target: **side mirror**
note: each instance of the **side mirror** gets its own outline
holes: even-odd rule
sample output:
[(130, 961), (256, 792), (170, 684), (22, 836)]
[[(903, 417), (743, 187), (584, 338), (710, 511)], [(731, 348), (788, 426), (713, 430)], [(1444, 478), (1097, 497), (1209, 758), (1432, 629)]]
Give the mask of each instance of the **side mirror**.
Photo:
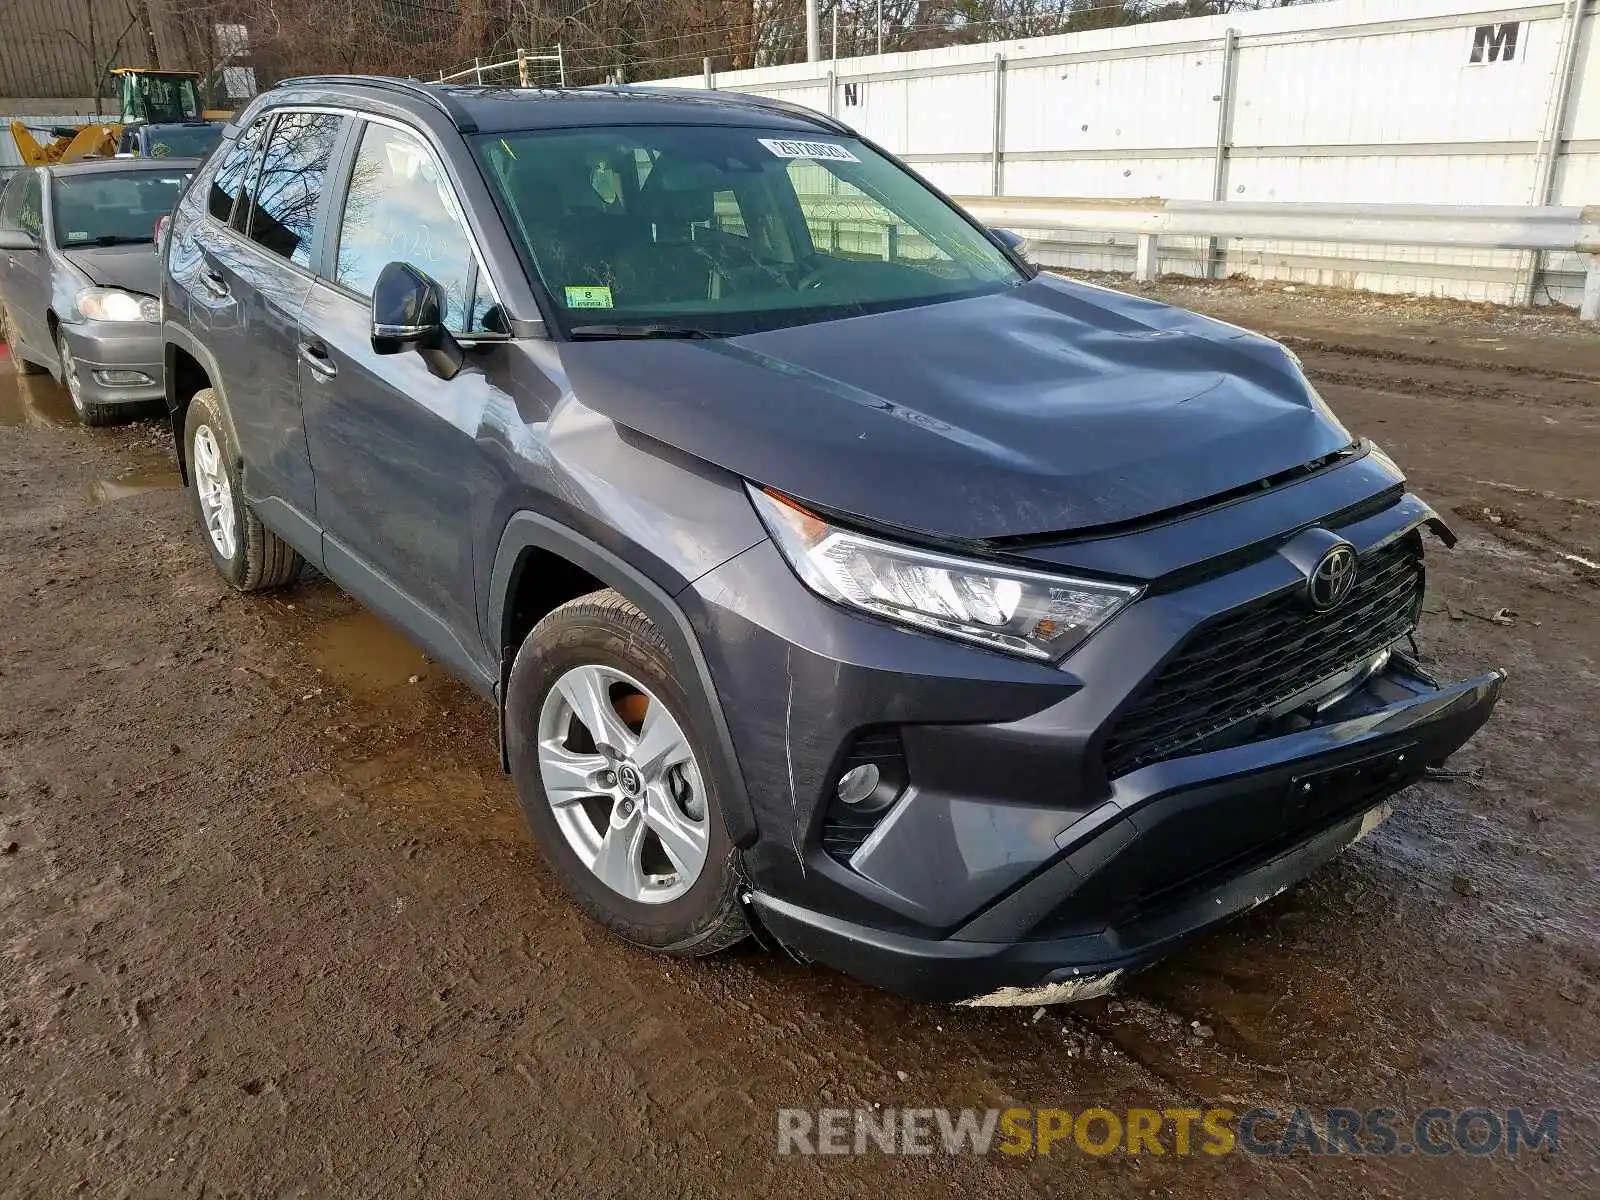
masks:
[(987, 231), (993, 239), (1003, 247), (1020, 256), (1024, 254), (1028, 245), (1028, 238), (1012, 230), (1000, 228), (991, 228)]
[(447, 303), (441, 286), (429, 276), (408, 263), (390, 262), (381, 271), (374, 288), (371, 306), (371, 345), (375, 354), (386, 355), (413, 349), (422, 357), (430, 372), (442, 379), (453, 379), (465, 361), (464, 350), (444, 324)]
[(19, 229), (0, 229), (0, 250), (38, 250), (38, 243), (32, 235)]

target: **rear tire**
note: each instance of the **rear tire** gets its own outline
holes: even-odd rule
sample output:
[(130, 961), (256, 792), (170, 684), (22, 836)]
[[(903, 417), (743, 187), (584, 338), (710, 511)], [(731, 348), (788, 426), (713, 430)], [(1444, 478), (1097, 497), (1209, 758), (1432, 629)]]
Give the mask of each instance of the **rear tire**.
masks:
[[(676, 679), (670, 653), (651, 620), (620, 595), (608, 589), (570, 600), (539, 621), (515, 656), (506, 692), (507, 750), (519, 804), (547, 862), (581, 909), (631, 944), (677, 956), (705, 956), (735, 945), (750, 933), (741, 905), (738, 854), (727, 832), (708, 756), (690, 731), (688, 697)], [(610, 712), (582, 703), (588, 697), (600, 698)], [(611, 732), (594, 736), (595, 724)], [(547, 781), (558, 789), (553, 803)]]
[(184, 452), (196, 513), (216, 570), (239, 592), (254, 592), (282, 586), (298, 577), (303, 561), (296, 551), (260, 522), (244, 497), (237, 464), (239, 456), (220, 415), (214, 389), (206, 388), (196, 393), (188, 407), (185, 423)]
[(13, 334), (13, 326), (8, 313), (0, 310), (0, 335), (6, 343), (10, 360), (16, 375), (36, 375), (48, 373), (45, 368), (27, 360), (19, 352), (17, 342)]

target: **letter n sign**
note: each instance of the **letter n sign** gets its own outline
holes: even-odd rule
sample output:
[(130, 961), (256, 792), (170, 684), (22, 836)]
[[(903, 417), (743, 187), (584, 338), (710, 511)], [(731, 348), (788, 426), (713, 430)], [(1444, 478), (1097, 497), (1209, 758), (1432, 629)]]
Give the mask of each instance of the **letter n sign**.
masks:
[(1519, 46), (1520, 22), (1509, 22), (1496, 25), (1479, 25), (1474, 30), (1469, 65), (1486, 65), (1498, 62), (1511, 62), (1516, 60)]
[(847, 107), (859, 106), (861, 100), (861, 91), (862, 85), (858, 83), (845, 83), (844, 88), (844, 100)]

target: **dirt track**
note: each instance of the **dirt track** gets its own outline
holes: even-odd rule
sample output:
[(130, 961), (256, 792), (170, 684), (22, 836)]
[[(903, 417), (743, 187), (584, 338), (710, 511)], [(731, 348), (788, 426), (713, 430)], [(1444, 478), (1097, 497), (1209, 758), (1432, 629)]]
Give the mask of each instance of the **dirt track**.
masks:
[[(1118, 998), (1036, 1014), (918, 1007), (753, 947), (707, 963), (677, 964), (628, 950), (579, 917), (541, 867), (499, 772), (489, 710), (322, 580), (262, 600), (234, 596), (213, 577), (156, 421), (103, 432), (78, 429), (49, 381), (0, 379), (0, 1172), (0, 1196), (1011, 1195), (1576, 1195), (1596, 1189), (1594, 1097), (1600, 1090), (1600, 802), (1600, 573), (1573, 559), (1600, 562), (1600, 339), (1564, 319), (1270, 292), (1171, 287), (1168, 296), (1288, 339), (1347, 424), (1383, 443), (1463, 536), (1457, 551), (1432, 555), (1424, 650), (1441, 675), (1501, 664), (1512, 673), (1496, 722), (1452, 764), (1468, 774), (1414, 788), (1378, 833), (1308, 882), (1133, 980)], [(1225, 1159), (1130, 1157), (806, 1159), (774, 1155), (776, 1108), (893, 1106), (1369, 1105), (1564, 1108), (1562, 1154), (1551, 1158)]]

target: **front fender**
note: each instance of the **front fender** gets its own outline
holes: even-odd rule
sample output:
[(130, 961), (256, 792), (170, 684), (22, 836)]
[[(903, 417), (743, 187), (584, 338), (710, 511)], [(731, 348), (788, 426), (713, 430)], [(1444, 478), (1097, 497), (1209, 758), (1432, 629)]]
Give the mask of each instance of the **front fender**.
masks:
[[(524, 551), (532, 548), (557, 554), (617, 591), (644, 612), (661, 632), (693, 709), (688, 715), (700, 744), (709, 748), (712, 758), (711, 767), (723, 805), (725, 823), (733, 844), (744, 849), (755, 841), (757, 830), (754, 813), (711, 673), (691, 624), (673, 597), (647, 576), (608, 549), (541, 514), (524, 511), (511, 516), (496, 552), (490, 583), (488, 627), (503, 646), (507, 604), (515, 579), (517, 564)], [(510, 769), (505, 757), (505, 682), (509, 664), (503, 661), (495, 691), (503, 766)]]

